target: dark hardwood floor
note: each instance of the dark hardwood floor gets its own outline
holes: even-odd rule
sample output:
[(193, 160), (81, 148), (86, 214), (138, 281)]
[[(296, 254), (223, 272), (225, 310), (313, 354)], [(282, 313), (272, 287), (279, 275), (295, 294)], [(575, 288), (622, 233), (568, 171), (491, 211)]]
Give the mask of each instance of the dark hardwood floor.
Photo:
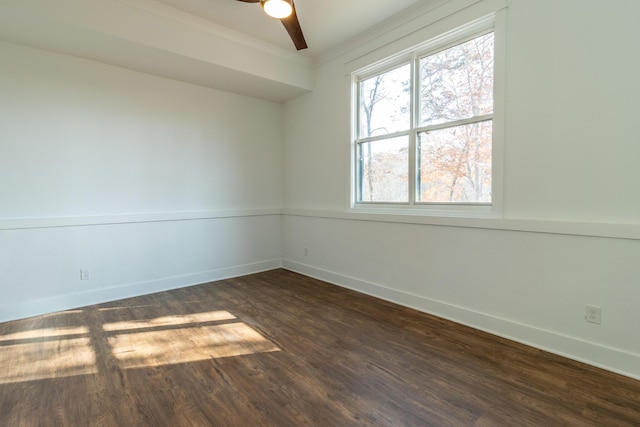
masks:
[(0, 324), (0, 426), (484, 426), (640, 426), (640, 381), (633, 380), (345, 289), (283, 270), (275, 271)]

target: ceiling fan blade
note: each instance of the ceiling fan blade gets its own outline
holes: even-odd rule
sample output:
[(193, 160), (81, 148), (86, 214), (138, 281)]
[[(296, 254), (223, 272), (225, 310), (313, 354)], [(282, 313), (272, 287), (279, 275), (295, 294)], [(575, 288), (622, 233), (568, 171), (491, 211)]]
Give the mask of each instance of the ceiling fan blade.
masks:
[(291, 38), (297, 50), (305, 49), (308, 47), (306, 42), (296, 13), (295, 6), (292, 0), (292, 5), (293, 9), (292, 13), (289, 17), (280, 19)]
[(258, 3), (261, 1), (259, 0), (236, 0), (238, 1), (250, 3)]

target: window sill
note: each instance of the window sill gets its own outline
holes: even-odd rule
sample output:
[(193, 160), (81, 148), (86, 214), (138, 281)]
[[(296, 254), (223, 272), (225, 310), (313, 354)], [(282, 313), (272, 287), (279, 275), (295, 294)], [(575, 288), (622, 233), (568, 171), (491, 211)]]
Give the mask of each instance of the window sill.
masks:
[(397, 204), (399, 205), (381, 204), (372, 204), (364, 203), (362, 204), (357, 204), (353, 207), (348, 209), (347, 212), (357, 214), (388, 215), (427, 217), (458, 218), (469, 218), (473, 219), (478, 218), (501, 218), (501, 214), (495, 206), (487, 205), (469, 205), (462, 204), (456, 205), (446, 204), (436, 205), (438, 204), (409, 205)]

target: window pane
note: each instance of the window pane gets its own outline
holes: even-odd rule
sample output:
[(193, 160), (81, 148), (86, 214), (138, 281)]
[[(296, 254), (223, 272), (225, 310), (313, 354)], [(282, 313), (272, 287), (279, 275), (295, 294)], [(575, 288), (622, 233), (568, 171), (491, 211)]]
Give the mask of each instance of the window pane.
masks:
[(421, 126), (425, 126), (443, 123), (493, 113), (493, 89), (494, 37), (493, 32), (424, 58), (420, 59), (420, 120)]
[(359, 144), (359, 157), (360, 161), (359, 170), (359, 202), (408, 202), (408, 136), (394, 138)]
[(424, 202), (444, 203), (459, 202), (491, 203), (491, 159), (492, 125), (491, 121), (470, 124), (433, 131), (421, 132), (418, 136), (418, 159), (419, 171), (417, 196), (419, 201)]
[(360, 82), (359, 121), (359, 137), (363, 138), (388, 134), (409, 129), (410, 123), (410, 64), (405, 65)]

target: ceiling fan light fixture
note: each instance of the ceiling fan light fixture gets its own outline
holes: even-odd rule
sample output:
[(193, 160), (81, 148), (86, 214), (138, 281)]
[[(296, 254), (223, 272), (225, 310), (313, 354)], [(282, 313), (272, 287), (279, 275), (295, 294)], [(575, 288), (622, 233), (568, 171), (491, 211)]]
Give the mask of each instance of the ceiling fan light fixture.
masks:
[(265, 0), (262, 4), (265, 11), (268, 15), (274, 18), (281, 19), (285, 18), (291, 15), (293, 11), (293, 8), (290, 0)]

